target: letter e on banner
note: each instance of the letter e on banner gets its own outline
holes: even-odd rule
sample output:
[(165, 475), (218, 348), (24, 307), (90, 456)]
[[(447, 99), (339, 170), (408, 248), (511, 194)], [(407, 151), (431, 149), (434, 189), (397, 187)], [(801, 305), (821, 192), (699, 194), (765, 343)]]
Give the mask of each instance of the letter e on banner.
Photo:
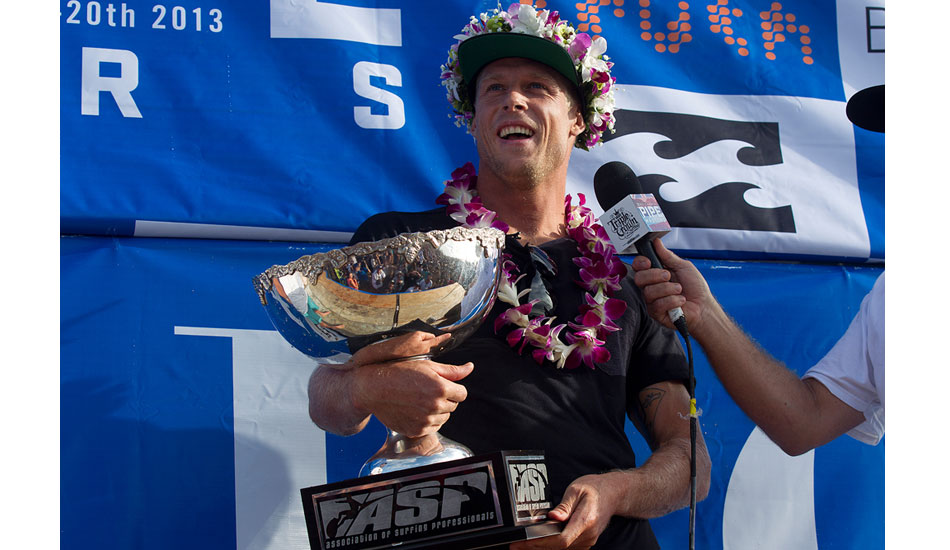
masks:
[(368, 106), (354, 106), (354, 120), (361, 128), (370, 129), (387, 129), (394, 130), (403, 127), (405, 123), (405, 113), (403, 101), (400, 97), (391, 92), (372, 86), (370, 79), (374, 76), (383, 78), (388, 85), (401, 87), (402, 83), (401, 74), (395, 66), (362, 61), (354, 65), (353, 72), (354, 91), (362, 97), (388, 106), (388, 114), (373, 114)]
[(383, 46), (401, 46), (401, 10), (360, 7), (313, 0), (270, 0), (271, 38), (290, 38), (343, 40)]
[[(143, 118), (130, 92), (138, 86), (138, 58), (133, 52), (126, 50), (91, 48), (83, 47), (82, 52), (82, 68), (81, 111), (82, 115), (98, 116), (100, 91), (110, 92), (124, 118)], [(100, 70), (102, 63), (115, 63), (120, 66), (119, 77), (101, 76)]]

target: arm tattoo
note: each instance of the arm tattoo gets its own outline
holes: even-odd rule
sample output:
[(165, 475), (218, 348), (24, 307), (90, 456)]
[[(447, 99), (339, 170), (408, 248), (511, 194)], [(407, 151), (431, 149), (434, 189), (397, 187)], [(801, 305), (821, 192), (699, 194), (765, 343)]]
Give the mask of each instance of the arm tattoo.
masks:
[[(640, 405), (644, 420), (646, 429), (649, 435), (651, 440), (654, 440), (653, 431), (656, 416), (659, 409), (659, 405), (666, 393), (666, 390), (653, 386), (655, 387), (649, 387), (644, 390), (640, 401)], [(656, 442), (651, 441), (651, 446)]]

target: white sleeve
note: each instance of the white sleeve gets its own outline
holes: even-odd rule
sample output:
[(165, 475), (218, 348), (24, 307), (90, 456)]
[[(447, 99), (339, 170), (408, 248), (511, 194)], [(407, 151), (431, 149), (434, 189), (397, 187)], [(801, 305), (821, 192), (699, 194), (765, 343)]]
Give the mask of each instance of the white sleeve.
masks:
[(306, 290), (302, 275), (298, 271), (294, 273), (280, 277), (280, 282), (291, 303), (300, 313), (305, 314), (308, 312), (308, 306)]
[(885, 406), (884, 309), (885, 284), (883, 272), (869, 294), (863, 300), (859, 311), (842, 337), (828, 353), (814, 366), (805, 373), (804, 377), (817, 379), (834, 395), (849, 406), (863, 413), (866, 421), (848, 432), (849, 435), (865, 443), (876, 445), (884, 435)]

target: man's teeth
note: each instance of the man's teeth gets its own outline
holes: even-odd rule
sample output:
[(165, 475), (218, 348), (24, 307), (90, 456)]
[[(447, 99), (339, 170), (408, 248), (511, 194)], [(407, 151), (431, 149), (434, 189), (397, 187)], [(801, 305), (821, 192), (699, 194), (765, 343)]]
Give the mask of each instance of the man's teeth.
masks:
[(533, 136), (533, 132), (531, 129), (524, 127), (511, 126), (503, 128), (499, 133), (500, 138), (505, 138), (511, 135), (530, 137)]

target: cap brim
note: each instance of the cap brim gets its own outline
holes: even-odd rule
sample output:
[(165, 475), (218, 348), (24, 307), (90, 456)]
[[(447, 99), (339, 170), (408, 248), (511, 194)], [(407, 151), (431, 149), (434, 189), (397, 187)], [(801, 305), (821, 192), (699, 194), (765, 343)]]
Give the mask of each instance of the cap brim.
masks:
[(846, 115), (852, 123), (866, 130), (877, 132), (884, 132), (885, 106), (885, 85), (879, 85), (864, 89), (856, 93), (848, 100), (846, 108)]
[(579, 85), (573, 61), (564, 48), (544, 38), (524, 34), (510, 33), (491, 33), (479, 35), (461, 42), (458, 50), (459, 62), (463, 78), (468, 86), (472, 86), (479, 71), (487, 65), (499, 59), (516, 57), (529, 59), (549, 66), (568, 79), (575, 86)]

